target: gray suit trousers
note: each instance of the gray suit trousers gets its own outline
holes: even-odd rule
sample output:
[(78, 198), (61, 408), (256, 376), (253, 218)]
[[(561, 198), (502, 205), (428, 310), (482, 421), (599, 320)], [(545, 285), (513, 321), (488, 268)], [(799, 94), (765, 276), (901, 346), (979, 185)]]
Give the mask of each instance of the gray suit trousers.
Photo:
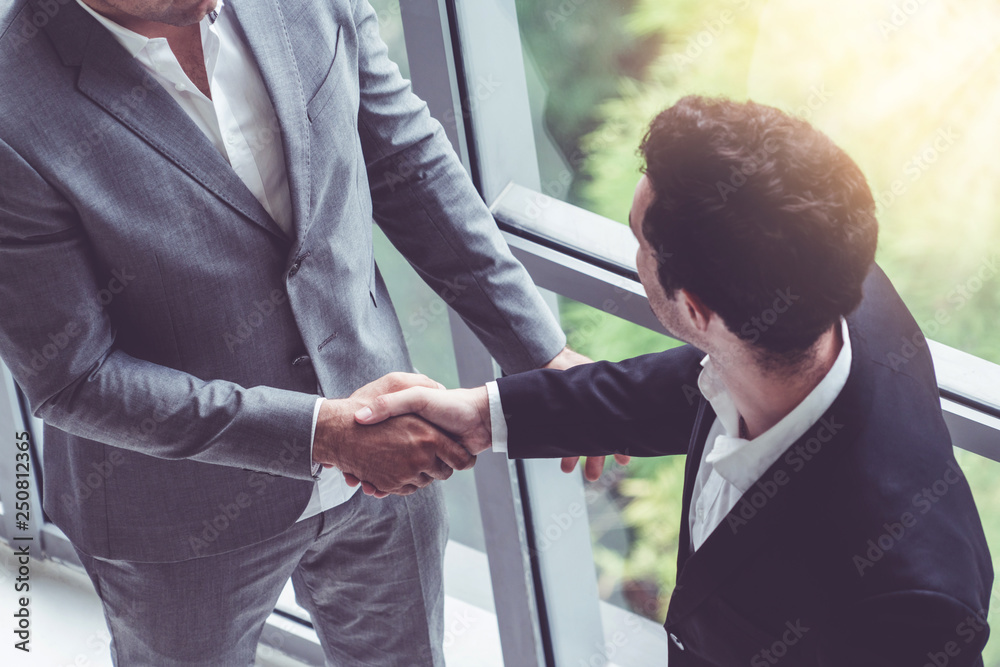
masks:
[(358, 493), (348, 502), (293, 525), (287, 531), (263, 542), (221, 554), (172, 563), (147, 563), (95, 558), (77, 551), (101, 597), (111, 637), (111, 655), (115, 667), (243, 667), (253, 663), (262, 628), (290, 576), (298, 603), (309, 611), (328, 663), (335, 666), (375, 665), (389, 667), (443, 666), (443, 559), (448, 531), (440, 484), (434, 484), (412, 495), (379, 500)]

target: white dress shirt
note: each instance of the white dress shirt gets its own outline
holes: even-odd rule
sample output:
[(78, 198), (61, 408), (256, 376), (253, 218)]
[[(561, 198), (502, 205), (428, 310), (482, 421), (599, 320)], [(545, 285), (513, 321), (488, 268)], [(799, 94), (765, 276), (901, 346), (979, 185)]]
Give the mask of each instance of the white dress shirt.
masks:
[[(216, 10), (199, 22), (206, 69), (212, 96), (210, 100), (197, 88), (183, 70), (165, 38), (148, 38), (123, 27), (93, 10), (81, 0), (77, 3), (104, 26), (137, 62), (166, 90), (228, 162), (241, 180), (289, 238), (294, 236), (291, 200), (279, 123), (261, 74), (234, 14), (223, 10), (223, 1), (219, 0)], [(299, 521), (347, 501), (358, 490), (347, 485), (339, 471), (332, 470), (325, 474), (317, 465), (313, 474), (319, 479)], [(314, 438), (322, 398), (318, 398), (314, 408), (312, 434)]]
[[(852, 353), (847, 323), (841, 318), (842, 347), (831, 369), (810, 393), (788, 414), (766, 432), (751, 440), (739, 438), (739, 414), (727, 389), (716, 373), (708, 354), (702, 360), (703, 369), (698, 378), (698, 388), (717, 414), (708, 435), (694, 484), (690, 512), (688, 517), (692, 552), (700, 548), (708, 537), (721, 523), (742, 497), (779, 457), (817, 422), (829, 408), (843, 389), (849, 375)], [(507, 452), (507, 427), (496, 382), (486, 384), (489, 400), (493, 449), (500, 452)]]

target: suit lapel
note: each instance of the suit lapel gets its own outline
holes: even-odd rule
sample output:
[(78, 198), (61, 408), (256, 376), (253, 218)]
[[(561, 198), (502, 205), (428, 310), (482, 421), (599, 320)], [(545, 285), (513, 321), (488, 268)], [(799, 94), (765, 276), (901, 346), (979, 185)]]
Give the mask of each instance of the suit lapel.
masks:
[(293, 50), (285, 24), (285, 18), (277, 3), (269, 1), (228, 0), (225, 10), (234, 11), (256, 61), (279, 122), (292, 203), (294, 229), (300, 244), (307, 225), (311, 194), (310, 147), (306, 103)]
[(677, 573), (681, 572), (690, 555), (690, 524), (689, 519), (694, 485), (708, 434), (716, 416), (707, 400), (702, 397), (695, 420), (685, 464), (685, 470), (682, 507), (682, 516), (679, 539)]
[(70, 1), (53, 18), (46, 29), (65, 63), (81, 66), (77, 85), (79, 90), (215, 196), (257, 225), (287, 241), (287, 237), (237, 175), (229, 164), (161, 85), (125, 51), (110, 34), (74, 2)]

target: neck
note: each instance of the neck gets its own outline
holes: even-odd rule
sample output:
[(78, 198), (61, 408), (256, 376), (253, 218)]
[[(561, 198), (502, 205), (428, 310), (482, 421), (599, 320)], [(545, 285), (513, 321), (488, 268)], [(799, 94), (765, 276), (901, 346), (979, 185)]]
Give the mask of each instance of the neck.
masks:
[(763, 368), (750, 350), (743, 347), (740, 353), (732, 355), (732, 361), (717, 366), (719, 376), (729, 392), (739, 413), (745, 422), (750, 439), (755, 438), (767, 431), (785, 417), (809, 395), (830, 370), (837, 358), (843, 345), (839, 322), (820, 337), (811, 350), (806, 360), (794, 367), (778, 371)]
[(180, 26), (142, 18), (125, 12), (111, 5), (105, 0), (81, 0), (95, 11), (113, 21), (124, 28), (151, 39), (162, 37), (169, 39), (200, 33), (200, 29), (197, 21)]

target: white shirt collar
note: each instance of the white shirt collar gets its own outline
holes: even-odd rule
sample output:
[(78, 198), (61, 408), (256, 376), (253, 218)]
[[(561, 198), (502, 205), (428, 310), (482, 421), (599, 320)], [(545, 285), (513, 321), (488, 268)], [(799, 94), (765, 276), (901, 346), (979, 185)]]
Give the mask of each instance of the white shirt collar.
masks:
[(810, 393), (786, 416), (766, 432), (751, 440), (738, 437), (738, 412), (727, 389), (718, 376), (708, 355), (701, 361), (703, 369), (698, 378), (698, 387), (710, 404), (724, 427), (726, 433), (718, 436), (714, 443), (705, 443), (711, 449), (704, 458), (723, 478), (744, 492), (800, 437), (828, 410), (845, 385), (850, 371), (852, 352), (847, 322), (841, 317), (842, 347), (831, 369)]

